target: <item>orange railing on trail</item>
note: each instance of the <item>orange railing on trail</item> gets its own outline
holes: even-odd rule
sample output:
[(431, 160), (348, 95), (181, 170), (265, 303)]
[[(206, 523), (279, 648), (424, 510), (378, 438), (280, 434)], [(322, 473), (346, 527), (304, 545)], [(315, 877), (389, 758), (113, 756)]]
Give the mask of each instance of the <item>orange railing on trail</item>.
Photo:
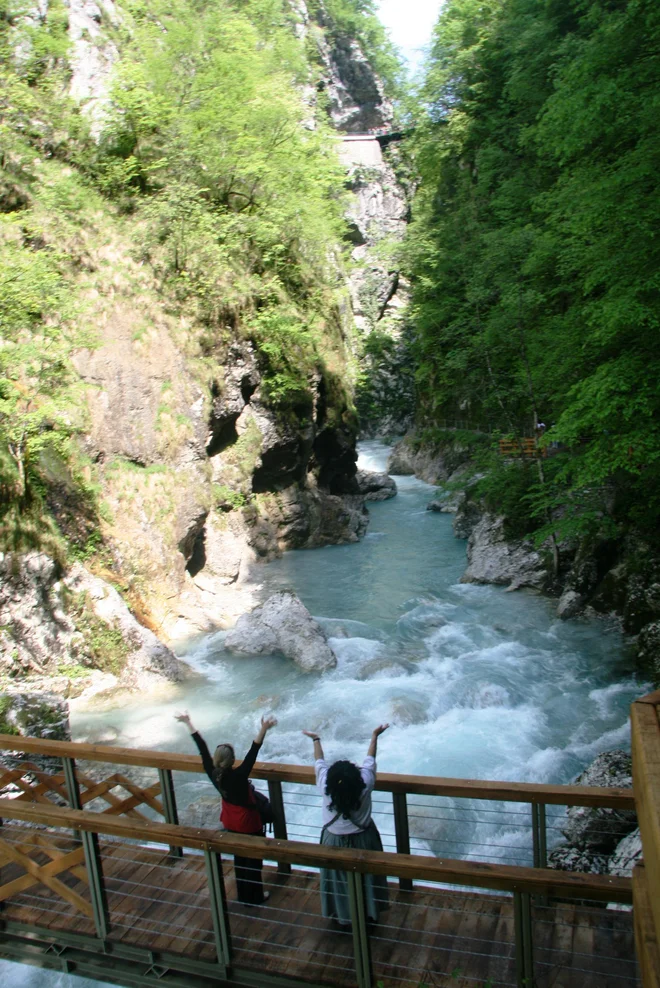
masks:
[(517, 439), (499, 439), (499, 451), (502, 456), (509, 457), (543, 457), (547, 456), (547, 451), (545, 447), (540, 447), (534, 437), (524, 437)]

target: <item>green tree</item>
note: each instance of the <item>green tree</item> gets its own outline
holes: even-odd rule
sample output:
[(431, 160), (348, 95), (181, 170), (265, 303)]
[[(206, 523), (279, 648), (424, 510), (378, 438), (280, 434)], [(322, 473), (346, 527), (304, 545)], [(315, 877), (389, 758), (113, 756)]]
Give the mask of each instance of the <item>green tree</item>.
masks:
[(4, 327), (0, 349), (0, 442), (4, 455), (3, 486), (22, 510), (38, 496), (42, 480), (41, 459), (48, 452), (66, 460), (70, 452), (70, 437), (81, 427), (80, 382), (71, 364), (72, 353), (78, 347), (91, 341), (86, 334), (67, 325), (66, 320), (71, 314), (70, 292), (58, 269), (57, 256), (47, 249), (32, 250), (9, 240), (0, 243), (0, 323)]
[[(566, 521), (575, 513), (589, 522), (611, 511), (623, 525), (634, 519), (649, 532), (656, 528), (660, 504), (655, 494), (660, 446), (658, 431), (658, 244), (653, 232), (658, 223), (657, 114), (660, 86), (657, 49), (660, 38), (660, 17), (656, 5), (644, 0), (621, 5), (604, 0), (537, 3), (533, 0), (450, 0), (439, 19), (413, 147), (421, 178), (407, 250), (414, 286), (414, 311), (418, 329), (418, 375), (422, 417), (431, 421), (456, 416), (490, 423), (516, 435), (532, 435), (539, 417), (554, 428), (546, 436), (566, 449), (545, 473), (539, 466), (538, 489), (527, 492), (541, 525), (552, 528), (552, 510), (561, 504)], [(593, 512), (594, 494), (600, 491), (600, 508)]]

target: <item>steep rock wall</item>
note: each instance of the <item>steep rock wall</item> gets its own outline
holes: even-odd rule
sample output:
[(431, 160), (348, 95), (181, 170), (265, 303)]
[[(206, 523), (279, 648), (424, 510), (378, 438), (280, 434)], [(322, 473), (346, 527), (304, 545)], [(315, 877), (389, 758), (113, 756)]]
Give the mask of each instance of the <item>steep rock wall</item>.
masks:
[[(347, 355), (337, 345), (337, 359), (330, 370), (320, 363), (309, 374), (307, 400), (298, 408), (279, 409), (264, 386), (263, 357), (239, 324), (227, 326), (210, 347), (202, 343), (194, 315), (169, 304), (155, 273), (134, 248), (130, 214), (124, 220), (111, 210), (99, 212), (75, 244), (80, 292), (92, 313), (100, 346), (75, 355), (76, 370), (87, 387), (88, 416), (83, 442), (91, 463), (88, 479), (99, 486), (104, 557), (101, 562), (163, 637), (228, 624), (252, 602), (251, 565), (286, 549), (357, 540), (365, 532), (367, 517), (356, 481), (356, 422), (352, 407)], [(299, 5), (303, 30), (314, 30), (321, 73), (313, 93), (322, 96), (333, 124), (350, 131), (387, 128), (392, 113), (382, 86), (356, 42), (333, 32), (322, 6), (313, 24), (302, 1)], [(106, 108), (112, 68), (129, 25), (122, 4), (109, 0), (67, 0), (72, 93), (98, 135)], [(383, 167), (379, 180), (360, 186), (355, 215), (371, 243), (385, 215), (400, 230), (404, 208), (390, 168)], [(48, 500), (61, 528), (68, 534), (81, 522), (65, 477)], [(351, 314), (337, 305), (338, 336), (351, 337)], [(385, 308), (392, 300), (393, 273), (386, 271)], [(44, 0), (33, 16), (43, 18), (49, 4)]]
[(399, 249), (408, 224), (411, 187), (405, 176), (407, 168), (398, 143), (401, 135), (392, 140), (395, 123), (394, 109), (382, 82), (357, 42), (336, 29), (323, 4), (317, 3), (312, 17), (304, 0), (292, 1), (301, 34), (314, 44), (317, 63), (316, 85), (309, 86), (306, 95), (311, 108), (322, 103), (334, 128), (343, 136), (338, 153), (347, 171), (346, 184), (352, 198), (346, 215), (352, 262), (347, 274), (354, 330), (351, 347), (357, 364), (356, 401), (363, 437), (402, 435), (412, 425), (414, 406), (414, 376), (411, 349), (412, 328), (407, 317), (409, 290), (400, 270)]

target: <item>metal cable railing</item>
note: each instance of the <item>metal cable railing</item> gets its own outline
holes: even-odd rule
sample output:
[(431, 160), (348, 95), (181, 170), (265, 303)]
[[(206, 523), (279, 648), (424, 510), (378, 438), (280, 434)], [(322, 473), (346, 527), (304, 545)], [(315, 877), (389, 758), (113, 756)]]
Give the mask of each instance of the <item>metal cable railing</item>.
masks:
[[(0, 812), (8, 818), (0, 832), (0, 847), (8, 857), (0, 873), (0, 894), (20, 873), (18, 854), (28, 851), (46, 881), (55, 856), (37, 842), (30, 851), (31, 832), (8, 820), (29, 819), (32, 811), (52, 828), (65, 812), (70, 833), (47, 831), (60, 860), (73, 854), (79, 874), (61, 872), (62, 888), (17, 891), (8, 901), (63, 926), (81, 912), (94, 923), (100, 942), (117, 937), (119, 943), (141, 950), (145, 944), (183, 956), (188, 944), (201, 964), (216, 963), (228, 971), (232, 955), (249, 967), (257, 955), (273, 974), (290, 976), (297, 968), (314, 981), (337, 977), (337, 985), (366, 988), (378, 980), (417, 987), (423, 978), (445, 979), (460, 967), (462, 982), (519, 985), (539, 968), (561, 970), (568, 988), (580, 988), (573, 972), (613, 978), (612, 985), (636, 984), (633, 960), (615, 955), (624, 941), (632, 949), (630, 913), (616, 912), (617, 920), (605, 923), (603, 907), (587, 909), (588, 892), (606, 887), (602, 879), (582, 875), (579, 897), (574, 876), (543, 871), (549, 845), (565, 836), (565, 805), (614, 806), (617, 812), (630, 810), (631, 797), (613, 790), (601, 793), (575, 787), (532, 787), (506, 783), (464, 783), (460, 780), (410, 780), (410, 791), (401, 791), (401, 777), (387, 777), (373, 796), (374, 815), (388, 853), (364, 852), (348, 870), (353, 928), (349, 932), (332, 928), (322, 914), (317, 872), (332, 849), (318, 848), (322, 804), (309, 771), (294, 766), (262, 767), (260, 787), (267, 790), (278, 815), (274, 842), (215, 832), (178, 828), (174, 771), (196, 771), (188, 756), (161, 756), (157, 785), (146, 780), (149, 766), (142, 764), (140, 785), (122, 777), (96, 783), (87, 767), (80, 790), (73, 755), (65, 754), (56, 782), (39, 769), (21, 780), (20, 796)], [(272, 894), (268, 902), (251, 911), (236, 904), (236, 873), (226, 852), (255, 857), (256, 840), (260, 855), (278, 866), (263, 868), (263, 886)], [(398, 881), (400, 890), (389, 880), (391, 909), (370, 929), (361, 906), (365, 853), (376, 870)], [(544, 906), (539, 898), (553, 891), (579, 901), (569, 917), (560, 903)], [(547, 940), (555, 926), (571, 932), (573, 950), (566, 951)], [(610, 839), (630, 832), (625, 819), (614, 817), (602, 823)], [(611, 879), (612, 898), (627, 898), (625, 881)], [(93, 797), (105, 812), (75, 812)], [(595, 936), (603, 961), (582, 947)], [(64, 792), (74, 810), (54, 809), (51, 800), (61, 804)], [(41, 803), (27, 803), (32, 790)], [(80, 869), (85, 869), (89, 881), (80, 882)]]
[[(493, 896), (471, 894), (466, 897), (423, 883), (412, 898), (404, 892), (400, 903), (390, 882), (391, 906), (372, 929), (365, 929), (369, 960), (369, 982), (357, 962), (355, 923), (352, 931), (333, 930), (321, 914), (317, 872), (302, 860), (305, 871), (295, 871), (286, 879), (271, 868), (264, 868), (263, 885), (272, 895), (254, 916), (231, 901), (226, 916), (235, 962), (250, 966), (258, 956), (260, 964), (283, 977), (299, 969), (308, 980), (329, 980), (338, 986), (395, 985), (417, 988), (422, 983), (439, 985), (459, 972), (461, 984), (512, 986), (522, 984), (514, 922), (516, 897), (506, 893)], [(108, 902), (109, 935), (128, 945), (144, 941), (155, 947), (163, 940), (169, 950), (184, 955), (193, 947), (201, 963), (209, 963), (218, 948), (213, 923), (213, 895), (206, 883), (205, 858), (195, 854), (173, 859), (166, 849), (128, 844), (119, 836), (104, 835), (100, 847), (101, 870)], [(596, 958), (581, 948), (567, 952), (546, 943), (547, 936), (536, 932), (539, 939), (533, 963), (535, 971), (561, 971), (563, 985), (579, 988), (575, 976), (604, 974), (603, 986), (635, 986), (634, 964), (627, 958)], [(17, 897), (16, 902), (51, 916), (59, 926), (71, 919), (73, 908), (29, 891)], [(571, 924), (561, 914), (556, 918), (574, 932), (609, 934), (609, 927), (593, 919), (603, 915), (603, 908), (589, 910), (578, 904)], [(531, 929), (552, 928), (553, 906), (531, 906)], [(610, 924), (617, 939), (630, 935), (630, 917), (618, 912)], [(235, 895), (233, 867), (228, 859), (220, 872), (229, 899)], [(61, 853), (83, 845), (50, 831), (48, 838)], [(31, 831), (7, 828), (7, 844), (25, 846)], [(78, 814), (87, 821), (120, 829), (120, 824), (92, 814)], [(396, 875), (401, 856), (390, 855), (386, 869)], [(320, 849), (311, 846), (299, 856), (316, 855)], [(134, 836), (135, 825), (128, 823), (126, 835)], [(173, 839), (172, 827), (160, 837)], [(314, 942), (313, 952), (305, 945)]]

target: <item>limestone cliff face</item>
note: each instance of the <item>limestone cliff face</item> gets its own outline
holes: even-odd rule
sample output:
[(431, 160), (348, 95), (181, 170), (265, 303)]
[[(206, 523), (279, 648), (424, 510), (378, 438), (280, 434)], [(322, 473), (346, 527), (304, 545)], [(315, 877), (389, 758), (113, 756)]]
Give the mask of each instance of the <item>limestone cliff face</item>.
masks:
[(360, 134), (390, 131), (393, 115), (393, 108), (385, 93), (384, 86), (356, 39), (338, 29), (322, 0), (316, 2), (312, 10), (304, 0), (288, 0), (296, 21), (297, 36), (312, 41), (316, 51), (317, 73), (316, 83), (306, 92), (310, 103), (322, 102), (335, 129), (343, 133)]
[(409, 289), (400, 272), (398, 253), (409, 218), (410, 186), (403, 177), (406, 170), (400, 147), (401, 134), (395, 134), (395, 114), (382, 82), (356, 40), (341, 33), (322, 4), (316, 4), (313, 18), (304, 0), (291, 0), (300, 34), (315, 44), (317, 59), (317, 82), (305, 94), (312, 108), (321, 101), (333, 126), (342, 137), (338, 152), (347, 172), (347, 186), (353, 197), (346, 215), (352, 249), (348, 280), (354, 326), (353, 351), (360, 371), (355, 395), (363, 437), (402, 435), (412, 426), (414, 406), (414, 378), (411, 351), (412, 328), (407, 316)]
[[(330, 372), (320, 366), (310, 373), (306, 407), (279, 410), (263, 386), (264, 369), (257, 349), (238, 327), (228, 328), (221, 341), (201, 352), (193, 316), (168, 309), (155, 273), (135, 255), (130, 221), (107, 211), (80, 244), (80, 291), (89, 303), (101, 346), (76, 355), (76, 368), (87, 389), (88, 423), (83, 442), (92, 464), (89, 479), (99, 483), (105, 560), (131, 600), (138, 603), (164, 638), (227, 624), (254, 602), (249, 589), (252, 564), (288, 549), (355, 541), (365, 533), (367, 516), (356, 478), (356, 418), (351, 408), (350, 353)], [(350, 218), (356, 266), (351, 283), (352, 313), (344, 312), (340, 334), (349, 342), (353, 317), (364, 339), (376, 324), (399, 326), (398, 315), (405, 300), (395, 264), (370, 252), (389, 238), (398, 243), (405, 227), (407, 204), (394, 172), (378, 148), (379, 160), (370, 171), (347, 164), (347, 180), (355, 196)], [(335, 126), (345, 134), (378, 133), (391, 129), (391, 109), (380, 82), (356, 42), (334, 30), (322, 5), (312, 22), (303, 0), (296, 0), (298, 30), (313, 35), (318, 53), (310, 102), (321, 100)], [(121, 4), (110, 0), (65, 0), (72, 49), (70, 89), (97, 132), (101, 129), (110, 76), (124, 24)], [(66, 491), (52, 505), (62, 529), (76, 524)], [(44, 0), (34, 16), (43, 16), (48, 3)]]
[(349, 279), (353, 312), (358, 333), (358, 350), (361, 375), (356, 396), (362, 435), (368, 437), (404, 434), (412, 423), (414, 403), (414, 383), (411, 350), (412, 328), (408, 317), (409, 287), (400, 270), (398, 251), (404, 237), (409, 217), (409, 206), (405, 187), (399, 179), (396, 167), (399, 151), (395, 142), (382, 150), (378, 141), (374, 141), (379, 152), (370, 165), (360, 164), (357, 142), (346, 141), (341, 152), (349, 166), (348, 183), (355, 199), (348, 215), (353, 243), (352, 256), (353, 266)]
[(71, 58), (71, 95), (85, 107), (94, 130), (99, 131), (107, 101), (107, 88), (109, 73), (118, 56), (117, 47), (104, 31), (107, 26), (117, 26), (122, 20), (113, 0), (64, 0), (69, 12), (69, 35), (73, 50)]
[(344, 397), (329, 397), (327, 380), (319, 372), (310, 380), (311, 406), (282, 415), (264, 396), (258, 355), (251, 341), (235, 339), (206, 359), (202, 376), (196, 362), (186, 358), (189, 339), (186, 327), (161, 312), (148, 272), (133, 270), (130, 258), (121, 258), (133, 277), (140, 279), (143, 307), (140, 325), (129, 315), (130, 303), (120, 292), (105, 304), (101, 348), (79, 354), (75, 365), (89, 386), (89, 430), (84, 440), (103, 488), (104, 532), (116, 568), (138, 592), (165, 634), (184, 632), (186, 623), (202, 628), (226, 624), (232, 617), (225, 590), (249, 580), (251, 564), (289, 549), (356, 540), (366, 531), (366, 512), (356, 484), (355, 427)]

